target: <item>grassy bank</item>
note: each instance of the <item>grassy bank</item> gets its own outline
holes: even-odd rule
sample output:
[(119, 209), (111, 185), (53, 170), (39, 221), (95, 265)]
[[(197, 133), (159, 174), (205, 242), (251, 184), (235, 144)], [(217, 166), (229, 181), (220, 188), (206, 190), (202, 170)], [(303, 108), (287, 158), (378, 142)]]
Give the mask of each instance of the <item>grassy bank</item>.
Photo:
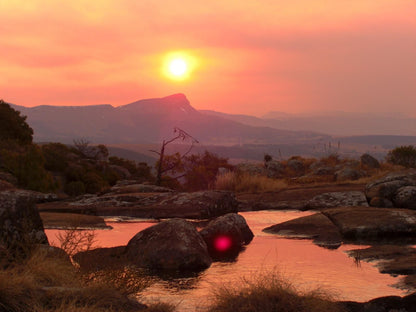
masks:
[(21, 259), (10, 264), (2, 263), (0, 273), (0, 311), (13, 312), (98, 312), (111, 311), (130, 312), (134, 311), (157, 312), (165, 312), (174, 311), (174, 307), (168, 304), (156, 304), (146, 308), (130, 296), (149, 285), (149, 280), (137, 278), (133, 273), (125, 270), (121, 272), (109, 272), (105, 274), (93, 276), (81, 276), (68, 258), (58, 255), (52, 256), (43, 249), (39, 249), (26, 259)]

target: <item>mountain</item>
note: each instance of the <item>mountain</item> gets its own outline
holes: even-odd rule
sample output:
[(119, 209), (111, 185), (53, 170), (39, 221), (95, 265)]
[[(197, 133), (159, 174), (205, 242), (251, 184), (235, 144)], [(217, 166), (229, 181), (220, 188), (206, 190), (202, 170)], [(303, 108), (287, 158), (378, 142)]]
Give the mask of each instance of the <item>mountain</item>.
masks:
[(27, 116), (27, 122), (34, 130), (34, 141), (39, 142), (55, 141), (65, 143), (72, 143), (74, 139), (84, 139), (93, 143), (114, 144), (139, 144), (158, 143), (173, 136), (173, 127), (179, 127), (204, 144), (224, 145), (247, 144), (271, 144), (312, 142), (322, 140), (327, 140), (329, 136), (318, 132), (282, 130), (265, 126), (253, 126), (218, 116), (211, 115), (195, 110), (183, 94), (176, 94), (162, 98), (147, 99), (116, 107), (109, 105), (77, 106), (39, 106), (31, 108), (14, 105), (12, 106)]
[(248, 125), (260, 127), (263, 126), (287, 130), (300, 130), (327, 133), (337, 136), (378, 135), (398, 135), (403, 136), (416, 135), (416, 119), (397, 113), (381, 113), (375, 112), (371, 113), (331, 112), (323, 112), (311, 114), (304, 113), (302, 114), (289, 114), (281, 112), (270, 112), (260, 118), (246, 115), (235, 115), (206, 110), (203, 110), (203, 114), (225, 118), (236, 122), (240, 122)]

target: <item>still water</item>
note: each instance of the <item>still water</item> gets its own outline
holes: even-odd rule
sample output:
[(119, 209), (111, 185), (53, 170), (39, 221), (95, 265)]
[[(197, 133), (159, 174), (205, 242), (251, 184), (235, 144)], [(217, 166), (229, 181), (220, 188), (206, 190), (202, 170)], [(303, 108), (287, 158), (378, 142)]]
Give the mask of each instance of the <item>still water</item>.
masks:
[[(244, 217), (255, 235), (254, 239), (238, 257), (235, 262), (227, 263), (216, 262), (208, 269), (194, 277), (166, 280), (160, 280), (144, 291), (141, 296), (142, 302), (160, 301), (177, 303), (177, 311), (197, 311), (209, 304), (213, 291), (221, 285), (230, 283), (234, 284), (243, 282), (243, 278), (252, 278), (272, 272), (276, 272), (286, 280), (290, 281), (299, 290), (309, 290), (319, 288), (334, 294), (336, 299), (341, 300), (367, 301), (376, 297), (391, 295), (404, 295), (404, 292), (391, 286), (399, 281), (399, 277), (395, 277), (385, 274), (380, 274), (372, 264), (362, 262), (358, 265), (344, 252), (351, 249), (364, 248), (368, 246), (343, 245), (336, 250), (328, 250), (317, 246), (308, 240), (301, 240), (285, 239), (275, 235), (263, 233), (262, 229), (268, 226), (299, 217), (311, 214), (310, 212), (286, 211), (258, 211), (241, 213)], [(106, 247), (125, 245), (137, 232), (155, 223), (147, 222), (117, 222), (107, 221), (108, 225), (112, 226), (113, 230), (97, 230), (97, 246)], [(56, 235), (59, 230), (45, 230), (51, 243), (56, 242)]]

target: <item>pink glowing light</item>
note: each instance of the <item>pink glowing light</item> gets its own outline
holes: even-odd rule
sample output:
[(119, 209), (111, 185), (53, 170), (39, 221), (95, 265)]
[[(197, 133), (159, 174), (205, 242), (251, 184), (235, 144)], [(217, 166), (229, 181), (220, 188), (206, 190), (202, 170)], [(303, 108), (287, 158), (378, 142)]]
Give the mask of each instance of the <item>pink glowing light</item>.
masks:
[(222, 252), (224, 252), (230, 249), (232, 245), (232, 241), (230, 237), (226, 236), (218, 236), (214, 241), (214, 247), (217, 251)]

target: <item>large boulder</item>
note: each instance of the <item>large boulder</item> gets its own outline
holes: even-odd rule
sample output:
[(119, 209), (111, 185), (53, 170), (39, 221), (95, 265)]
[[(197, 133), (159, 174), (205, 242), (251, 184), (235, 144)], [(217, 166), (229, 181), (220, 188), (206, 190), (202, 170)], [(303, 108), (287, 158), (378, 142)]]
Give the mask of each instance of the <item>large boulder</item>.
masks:
[(128, 261), (138, 266), (154, 270), (171, 271), (200, 271), (209, 267), (212, 261), (208, 253), (207, 246), (202, 237), (191, 223), (181, 219), (172, 219), (157, 224), (146, 229), (135, 235), (128, 243), (125, 250)]
[(355, 169), (346, 167), (335, 172), (335, 177), (336, 181), (350, 181), (357, 180), (365, 176), (367, 174), (366, 173), (360, 170)]
[(200, 231), (200, 233), (207, 245), (209, 252), (213, 259), (217, 260), (227, 258), (234, 258), (242, 250), (243, 246), (249, 244), (254, 237), (253, 233), (247, 224), (243, 216), (236, 213), (230, 213), (211, 221), (205, 228)]
[(291, 220), (265, 228), (263, 232), (275, 234), (288, 238), (305, 239), (313, 239), (313, 241), (316, 245), (330, 249), (338, 248), (342, 243), (342, 237), (337, 227), (322, 213), (316, 213), (316, 214)]
[(372, 182), (366, 185), (365, 193), (367, 198), (369, 202), (375, 197), (386, 199), (390, 201), (393, 201), (399, 189), (406, 186), (416, 186), (416, 170), (407, 170), (409, 171), (391, 173), (382, 178)]
[(403, 208), (416, 209), (416, 186), (405, 186), (398, 189), (393, 199), (394, 205), (397, 207)]
[(89, 195), (72, 202), (61, 202), (49, 203), (38, 205), (39, 211), (83, 213), (104, 216), (128, 216), (132, 217), (161, 219), (168, 218), (203, 219), (207, 219), (233, 212), (237, 212), (238, 204), (233, 193), (225, 191), (199, 191), (201, 192), (185, 193), (164, 192), (162, 193), (135, 193), (119, 194)]
[(368, 206), (367, 200), (364, 193), (359, 191), (352, 191), (348, 192), (330, 192), (321, 194), (316, 196), (307, 203), (307, 209), (324, 209), (342, 206), (364, 206), (364, 207)]
[(380, 168), (380, 164), (378, 160), (372, 156), (366, 153), (360, 157), (360, 162), (362, 167), (364, 168), (375, 169)]
[(404, 209), (394, 209), (386, 208), (382, 209), (371, 207), (340, 207), (322, 211), (322, 213), (330, 219), (338, 228), (344, 238), (348, 240), (379, 241), (386, 240), (386, 241), (399, 239), (403, 243), (405, 240), (414, 241), (416, 237), (416, 211)]
[(0, 193), (0, 245), (7, 249), (20, 250), (30, 249), (37, 244), (48, 244), (48, 240), (45, 233), (41, 219), (35, 205), (33, 198), (29, 196), (25, 196), (21, 192), (5, 191)]

